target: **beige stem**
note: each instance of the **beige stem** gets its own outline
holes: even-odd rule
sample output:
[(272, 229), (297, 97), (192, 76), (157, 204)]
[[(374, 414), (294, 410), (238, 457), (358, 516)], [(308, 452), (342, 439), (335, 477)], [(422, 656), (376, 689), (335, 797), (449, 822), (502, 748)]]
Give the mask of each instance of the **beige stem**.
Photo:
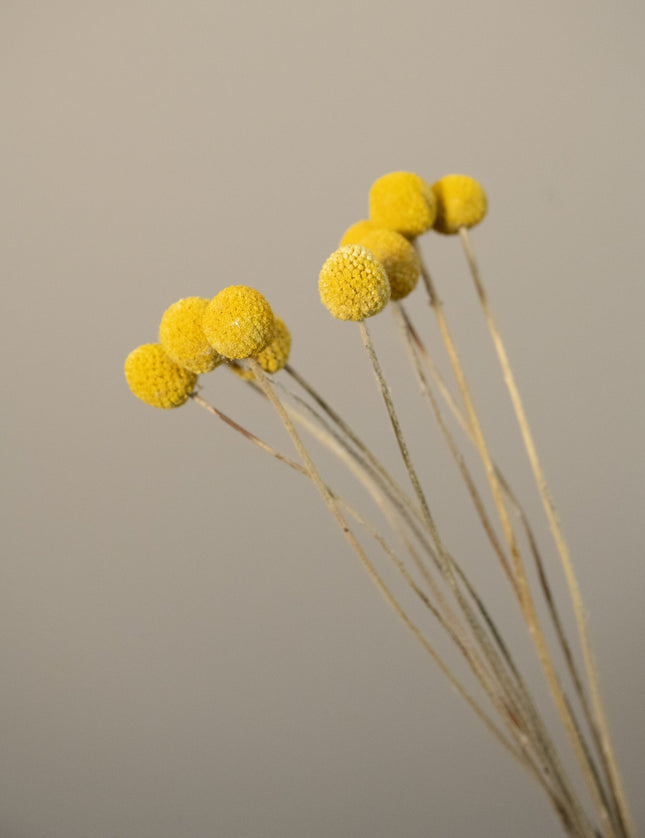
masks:
[(445, 441), (465, 483), (469, 494), (485, 532), (491, 544), (501, 563), (507, 571), (507, 575), (517, 594), (517, 588), (512, 572), (486, 512), (483, 502), (463, 457), (443, 418), (441, 411), (433, 393), (429, 386), (418, 357), (413, 346), (411, 336), (407, 328), (400, 303), (395, 302), (392, 306), (396, 323), (403, 338), (409, 358), (413, 366), (423, 394), (430, 405)]
[[(455, 580), (451, 557), (444, 547), (426, 499), (407, 447), (390, 392), (384, 377), (366, 324), (360, 320), (359, 327), (364, 346), (371, 362), (376, 379), (388, 412), (401, 455), (430, 530), (441, 562), (441, 568), (477, 640), (508, 694), (509, 700), (520, 718), (524, 717), (528, 726), (534, 728), (539, 742), (544, 748), (544, 758), (553, 764), (554, 774), (560, 778), (565, 795), (570, 801), (583, 834), (586, 827), (586, 818), (572, 790), (549, 738), (543, 726), (539, 724), (539, 718), (532, 708), (527, 694), (522, 692), (518, 695), (513, 684), (509, 680), (486, 636), (484, 631), (463, 596)], [(533, 613), (533, 620), (537, 624), (537, 616)], [(543, 651), (547, 649), (542, 637)], [(529, 592), (528, 603), (532, 605)]]
[[(317, 424), (313, 425), (298, 411), (288, 407), (290, 414), (320, 441), (336, 454), (364, 485), (388, 520), (392, 521), (392, 511), (389, 506), (410, 526), (422, 543), (427, 551), (432, 551), (431, 547), (417, 530), (414, 521), (408, 516), (409, 505), (401, 505), (398, 495), (392, 496), (388, 482), (383, 483), (381, 474), (375, 474), (368, 463), (364, 462), (357, 453), (348, 448), (345, 442), (330, 431), (323, 430), (326, 424), (323, 418), (308, 405), (286, 390), (288, 396), (297, 400), (314, 418)], [(458, 632), (461, 640), (470, 649), (469, 654), (476, 654), (472, 648), (472, 642), (467, 640), (459, 626), (459, 620), (443, 596), (432, 576), (429, 569), (421, 559), (404, 530), (395, 520), (392, 525), (403, 541), (415, 564), (420, 571), (453, 631)], [(509, 667), (516, 677), (521, 683), (521, 677), (511, 658), (510, 654), (486, 608), (457, 562), (452, 557), (451, 562), (456, 574), (477, 607)], [(324, 407), (326, 403), (318, 396), (315, 401), (322, 406), (328, 414), (333, 416), (332, 412)], [(389, 499), (389, 504), (384, 503), (384, 497), (380, 492), (385, 492)], [(311, 385), (307, 385), (307, 392), (315, 393)], [(380, 490), (376, 488), (376, 484), (380, 485)], [(433, 560), (438, 561), (434, 553)]]
[(311, 480), (319, 491), (341, 530), (359, 558), (368, 575), (384, 598), (433, 659), (443, 674), (500, 742), (525, 764), (519, 753), (508, 741), (456, 678), (445, 663), (391, 592), (374, 567), (357, 538), (349, 527), (340, 509), (338, 500), (331, 492), (322, 479), (305, 447), (295, 429), (287, 411), (278, 398), (259, 364), (253, 359), (247, 359), (258, 383), (280, 417), (300, 456)]
[[(512, 724), (517, 724), (508, 712), (508, 707), (500, 697), (499, 688), (494, 685), (493, 676), (481, 659), (455, 613), (446, 600), (432, 575), (421, 560), (406, 534), (395, 520), (392, 525), (400, 535), (416, 565), (421, 571), (437, 604), (437, 609), (433, 606), (428, 598), (414, 581), (401, 560), (390, 551), (387, 547), (383, 547), (409, 586), (438, 620), (462, 653), (487, 694), (502, 716)], [(388, 520), (392, 519), (392, 511), (397, 516), (401, 516), (401, 510), (394, 504), (385, 502), (385, 497), (375, 484), (373, 478), (364, 473), (365, 466), (356, 462), (348, 451), (321, 428), (314, 426), (298, 412), (287, 406), (288, 413), (301, 424), (316, 438), (344, 462), (347, 466), (364, 485)], [(475, 596), (462, 570), (455, 565), (455, 569), (471, 594)], [(478, 607), (485, 610), (481, 601), (477, 600)]]
[[(496, 738), (538, 781), (544, 788), (565, 826), (569, 823), (566, 807), (559, 796), (558, 792), (552, 788), (552, 780), (539, 771), (529, 750), (527, 750), (528, 740), (520, 736), (522, 751), (517, 750), (501, 732), (479, 705), (453, 675), (445, 663), (434, 657), (443, 672), (457, 691)], [(507, 707), (498, 704), (496, 691), (491, 689), (490, 683), (484, 683), (483, 679), (487, 680), (486, 674), (477, 663), (476, 654), (474, 661), (471, 653), (462, 645), (463, 633), (459, 631), (457, 636), (444, 623), (440, 615), (417, 587), (398, 558), (377, 531), (367, 522), (343, 499), (335, 495), (329, 490), (332, 497), (377, 541), (399, 570), (411, 587), (447, 630), (462, 653), (493, 703), (503, 715)], [(229, 417), (220, 410), (194, 392), (191, 397), (197, 404), (223, 421), (257, 446), (277, 459), (305, 476), (310, 477), (306, 469), (281, 453)], [(366, 487), (370, 490), (370, 480), (366, 479)], [(329, 445), (329, 440), (321, 440)], [(371, 492), (375, 488), (372, 483)]]
[(602, 749), (608, 769), (612, 788), (618, 804), (623, 827), (628, 835), (633, 833), (626, 799), (612, 745), (600, 691), (598, 676), (586, 622), (581, 593), (575, 574), (569, 551), (537, 453), (535, 444), (511, 368), (507, 353), (489, 303), (470, 244), (467, 230), (461, 227), (459, 233), (473, 280), (495, 347), (520, 428), (524, 443), (556, 546), (560, 556), (568, 584), (581, 643), (596, 721), (600, 730)]
[(566, 730), (584, 778), (609, 836), (616, 836), (606, 809), (602, 801), (602, 795), (596, 784), (594, 772), (587, 761), (587, 754), (579, 738), (577, 727), (572, 717), (549, 651), (533, 600), (526, 571), (511, 524), (504, 500), (503, 492), (489, 453), (460, 360), (446, 320), (442, 305), (431, 277), (419, 253), (421, 262), (421, 272), (438, 324), (464, 403), (476, 446), (483, 463), (505, 537), (510, 548), (522, 611), (561, 719)]
[[(596, 730), (578, 670), (570, 646), (566, 637), (549, 583), (543, 561), (527, 515), (522, 505), (499, 467), (493, 462), (494, 469), (502, 488), (522, 525), (537, 569), (539, 579), (551, 618), (586, 719), (592, 731)], [(448, 407), (470, 441), (474, 444), (474, 436), (466, 419), (455, 401), (437, 367), (420, 338), (402, 304), (399, 304), (399, 310), (403, 318), (406, 330), (413, 343), (415, 352), (419, 354)]]
[[(338, 456), (364, 485), (403, 542), (433, 595), (441, 606), (449, 621), (458, 622), (457, 617), (439, 591), (430, 571), (413, 546), (402, 524), (404, 522), (409, 526), (435, 564), (439, 567), (437, 554), (419, 531), (415, 520), (410, 515), (411, 502), (406, 500), (406, 494), (384, 469), (376, 472), (369, 462), (363, 459), (362, 452), (371, 453), (360, 439), (306, 380), (292, 370), (287, 370), (323, 410), (355, 443), (361, 453), (356, 452), (349, 448), (346, 441), (329, 428), (324, 418), (313, 407), (276, 382), (276, 386), (284, 390), (288, 397), (298, 402), (313, 418), (317, 424), (313, 425), (298, 411), (288, 407), (290, 414), (310, 432)], [(452, 563), (458, 578), (475, 604), (509, 668), (520, 681), (521, 677), (491, 616), (461, 567), (453, 557)], [(387, 504), (380, 502), (381, 491), (389, 499)], [(397, 517), (392, 518), (390, 505), (402, 522), (397, 524)], [(381, 488), (375, 491), (376, 485)]]
[[(580, 677), (554, 600), (537, 543), (524, 510), (498, 467), (493, 463), (497, 476), (504, 491), (522, 523), (536, 567), (540, 583), (559, 642), (586, 720), (595, 743), (602, 757), (598, 730), (593, 719)], [(401, 303), (397, 303), (395, 311), (396, 318), (399, 323), (423, 391), (429, 400), (438, 423), (453, 455), (467, 483), (471, 494), (476, 490), (471, 488), (472, 481), (465, 473), (465, 464), (444, 422), (440, 411), (420, 364), (423, 358), (449, 406), (470, 440), (474, 441), (470, 427), (448, 391), (441, 376), (422, 343)], [(581, 743), (587, 755), (587, 761), (594, 775), (605, 805), (610, 806), (604, 788), (572, 709), (569, 704), (569, 711), (576, 726)], [(479, 511), (482, 502), (475, 504)]]

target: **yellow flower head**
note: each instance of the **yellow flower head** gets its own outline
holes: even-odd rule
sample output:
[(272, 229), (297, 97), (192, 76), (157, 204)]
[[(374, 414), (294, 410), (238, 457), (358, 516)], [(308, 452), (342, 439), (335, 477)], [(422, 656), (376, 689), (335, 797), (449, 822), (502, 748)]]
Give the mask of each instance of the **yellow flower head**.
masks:
[(289, 358), (291, 346), (291, 335), (283, 320), (277, 316), (275, 319), (275, 331), (273, 341), (255, 358), (265, 372), (272, 374), (276, 373), (284, 367)]
[(152, 406), (165, 409), (177, 407), (185, 403), (189, 395), (194, 389), (198, 376), (170, 359), (160, 344), (145, 344), (132, 351), (128, 356), (125, 363), (125, 376), (131, 390), (139, 399)]
[(365, 219), (357, 222), (348, 228), (345, 232), (340, 242), (340, 246), (351, 244), (362, 243), (361, 239), (364, 234), (379, 227), (371, 221)]
[[(282, 369), (288, 361), (291, 347), (291, 335), (282, 319), (275, 316), (275, 333), (272, 341), (255, 359), (266, 373), (273, 374)], [(238, 365), (231, 365), (231, 369), (241, 377), (247, 380), (254, 380), (253, 372)]]
[(391, 300), (399, 300), (408, 295), (416, 286), (420, 273), (420, 263), (418, 255), (412, 244), (402, 235), (392, 230), (379, 229), (372, 223), (369, 228), (360, 226), (364, 222), (359, 222), (346, 232), (344, 239), (349, 243), (361, 244), (372, 252), (376, 258), (383, 266), (387, 274), (391, 288)]
[(405, 172), (393, 172), (380, 177), (372, 186), (369, 197), (370, 211), (370, 219), (376, 226), (396, 231), (409, 238), (415, 237), (432, 228), (436, 213), (436, 202), (431, 187), (416, 174)]
[(477, 224), (485, 217), (487, 210), (487, 199), (486, 194), (480, 184), (472, 178), (465, 175), (447, 175), (442, 178), (431, 187), (437, 202), (437, 214), (434, 226), (435, 230), (444, 234), (456, 234), (460, 227), (471, 227)]
[(159, 340), (169, 357), (177, 363), (189, 370), (197, 374), (209, 372), (222, 362), (222, 356), (213, 349), (207, 341), (202, 328), (202, 318), (210, 300), (200, 297), (189, 297), (180, 300), (168, 308), (162, 318), (159, 331)]
[(325, 262), (319, 275), (319, 289), (321, 300), (333, 316), (341, 320), (359, 321), (379, 313), (387, 304), (390, 298), (390, 284), (384, 268), (371, 252), (360, 244), (350, 244), (337, 249)]
[(211, 300), (205, 310), (202, 322), (202, 328), (209, 343), (217, 352), (229, 359), (240, 359), (257, 356), (272, 341), (274, 334), (274, 318), (272, 310), (265, 298), (256, 290), (242, 285), (225, 288)]

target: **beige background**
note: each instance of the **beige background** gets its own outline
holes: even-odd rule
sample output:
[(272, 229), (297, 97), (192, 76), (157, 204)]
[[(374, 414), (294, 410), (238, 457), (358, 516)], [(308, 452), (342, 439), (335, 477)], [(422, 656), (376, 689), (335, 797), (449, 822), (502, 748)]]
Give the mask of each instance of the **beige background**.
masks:
[[(4, 382), (2, 543), (0, 835), (4, 838), (394, 838), (555, 835), (559, 830), (541, 794), (485, 733), (377, 596), (312, 489), (192, 404), (171, 413), (151, 410), (131, 397), (122, 374), (123, 359), (134, 345), (154, 340), (161, 312), (180, 296), (211, 295), (234, 282), (257, 286), (293, 329), (293, 365), (311, 377), (397, 469), (397, 458), (355, 327), (332, 322), (317, 298), (317, 272), (346, 226), (366, 214), (366, 194), (373, 179), (392, 169), (414, 170), (431, 181), (453, 170), (474, 174), (488, 189), (491, 214), (472, 237), (510, 351), (574, 555), (589, 614), (611, 724), (636, 820), (643, 828), (643, 566), (643, 216), (643, 4), (632, 2), (339, 2), (36, 2), (2, 2), (0, 9), (0, 59)], [(536, 684), (537, 666), (432, 424), (428, 424), (386, 311), (372, 325), (442, 532), (487, 594)], [(494, 452), (527, 498), (547, 550), (550, 546), (504, 391), (456, 241), (429, 237), (422, 245), (444, 297)], [(204, 382), (207, 396), (286, 451), (290, 443), (268, 409), (223, 369)], [(439, 347), (421, 290), (410, 303), (432, 347)], [(322, 456), (325, 475), (358, 498), (358, 494)]]

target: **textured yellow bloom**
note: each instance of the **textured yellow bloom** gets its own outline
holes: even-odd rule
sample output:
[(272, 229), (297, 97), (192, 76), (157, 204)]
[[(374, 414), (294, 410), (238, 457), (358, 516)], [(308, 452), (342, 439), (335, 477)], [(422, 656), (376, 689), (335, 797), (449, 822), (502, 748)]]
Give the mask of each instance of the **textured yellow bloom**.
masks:
[(370, 213), (370, 220), (378, 227), (394, 230), (409, 238), (417, 236), (432, 228), (436, 213), (436, 202), (431, 187), (418, 175), (407, 172), (393, 172), (380, 177), (372, 186), (369, 197)]
[(339, 248), (325, 262), (319, 275), (319, 289), (321, 300), (334, 317), (341, 320), (359, 321), (379, 313), (387, 304), (390, 298), (390, 284), (384, 268), (371, 252), (360, 244), (352, 244)]
[(206, 308), (202, 322), (203, 331), (210, 345), (219, 353), (229, 359), (240, 359), (257, 356), (273, 339), (274, 331), (274, 317), (268, 302), (257, 290), (244, 286), (231, 286), (223, 290), (212, 299)]
[(379, 227), (370, 220), (365, 219), (357, 222), (348, 228), (345, 232), (340, 242), (340, 246), (351, 244), (361, 243), (361, 237), (366, 233)]
[(128, 356), (125, 363), (125, 374), (128, 384), (134, 395), (151, 406), (166, 409), (177, 407), (185, 403), (189, 395), (194, 389), (198, 376), (170, 359), (160, 344), (145, 344), (132, 351)]
[(360, 222), (347, 231), (345, 235), (347, 243), (360, 244), (369, 249), (383, 266), (386, 272), (390, 283), (392, 300), (399, 300), (408, 295), (416, 286), (420, 273), (420, 263), (418, 255), (412, 244), (402, 235), (392, 230), (380, 229), (373, 224), (368, 228), (362, 227)]
[(159, 340), (169, 357), (177, 363), (197, 374), (209, 372), (222, 362), (222, 356), (213, 349), (206, 339), (202, 327), (202, 318), (210, 300), (200, 297), (189, 297), (180, 300), (168, 308), (162, 318), (159, 331)]
[(456, 234), (460, 227), (471, 227), (477, 224), (485, 217), (487, 210), (487, 199), (486, 194), (480, 184), (472, 178), (465, 175), (447, 175), (439, 180), (431, 187), (437, 202), (437, 214), (434, 226), (436, 231), (446, 234)]
[(291, 346), (291, 335), (282, 318), (275, 317), (275, 330), (274, 337), (270, 344), (255, 358), (265, 372), (272, 374), (276, 373), (284, 367), (289, 358)]
[[(275, 316), (275, 333), (272, 341), (255, 359), (266, 373), (273, 374), (282, 369), (288, 361), (291, 347), (291, 335), (283, 320)], [(231, 369), (242, 378), (249, 380), (254, 380), (253, 372), (238, 365), (231, 365)]]

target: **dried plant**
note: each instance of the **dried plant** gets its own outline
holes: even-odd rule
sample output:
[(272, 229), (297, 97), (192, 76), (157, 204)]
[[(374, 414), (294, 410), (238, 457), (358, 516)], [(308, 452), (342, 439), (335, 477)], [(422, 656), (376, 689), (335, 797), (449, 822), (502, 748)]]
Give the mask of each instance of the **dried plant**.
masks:
[[(126, 378), (135, 395), (153, 406), (170, 409), (191, 400), (313, 483), (374, 585), (492, 735), (544, 790), (566, 834), (583, 838), (628, 838), (633, 832), (602, 702), (579, 586), (505, 348), (473, 254), (468, 230), (483, 219), (488, 208), (483, 188), (469, 176), (448, 175), (431, 186), (415, 174), (395, 171), (376, 180), (370, 192), (370, 218), (352, 225), (320, 271), (319, 290), (322, 302), (336, 319), (356, 322), (409, 480), (409, 488), (402, 486), (336, 410), (290, 362), (290, 333), (259, 292), (244, 286), (227, 287), (210, 300), (194, 297), (178, 301), (165, 312), (160, 329), (160, 343), (140, 346), (126, 360)], [(492, 613), (468, 577), (468, 563), (453, 556), (442, 538), (408, 448), (401, 422), (365, 320), (389, 307), (420, 389), (464, 483), (483, 534), (493, 551), (510, 595), (535, 647), (550, 694), (567, 736), (557, 744)], [(522, 503), (491, 455), (443, 305), (420, 252), (419, 237), (430, 230), (460, 239), (478, 299), (496, 351), (565, 578), (582, 656), (578, 662), (566, 633), (538, 542)], [(234, 371), (276, 410), (292, 440), (299, 459), (289, 458), (206, 400), (197, 385), (198, 375), (223, 367)], [(304, 440), (316, 439), (353, 474), (373, 500), (381, 516), (373, 525), (327, 483)], [(403, 302), (420, 280), (447, 354), (458, 394), (454, 397)], [(479, 685), (475, 693), (454, 674), (454, 666), (435, 650), (433, 633), (445, 633)], [(479, 487), (462, 449), (472, 446), (481, 462), (488, 487)], [(399, 578), (401, 593), (396, 592), (379, 565), (389, 562)], [(420, 602), (429, 620), (422, 625), (411, 617), (413, 599)], [(564, 748), (573, 753), (577, 775), (565, 768)], [(488, 491), (498, 520), (495, 524), (486, 510)]]

